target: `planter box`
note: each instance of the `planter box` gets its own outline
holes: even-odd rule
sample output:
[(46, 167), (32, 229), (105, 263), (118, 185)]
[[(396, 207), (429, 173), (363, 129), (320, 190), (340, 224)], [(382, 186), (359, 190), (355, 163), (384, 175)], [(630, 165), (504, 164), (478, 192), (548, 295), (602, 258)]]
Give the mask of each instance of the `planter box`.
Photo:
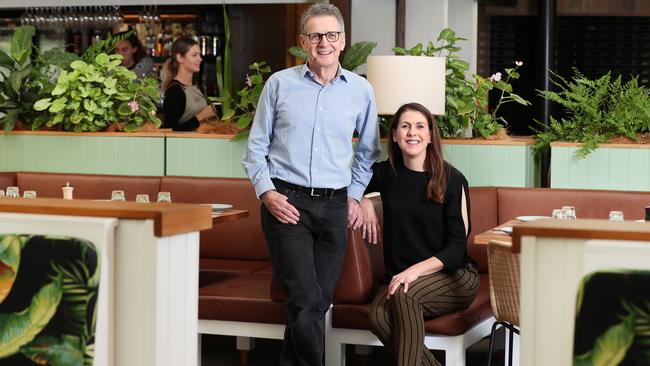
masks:
[(551, 144), (551, 188), (560, 188), (650, 191), (650, 145), (634, 144), (603, 144), (584, 158), (579, 160), (574, 154), (582, 144), (576, 143), (556, 142)]
[(24, 131), (16, 131), (0, 137), (0, 171), (23, 171), (98, 174), (138, 175), (159, 176), (164, 175), (164, 133), (80, 133), (58, 132)]
[(469, 139), (461, 140), (449, 139), (443, 140), (443, 149), (445, 159), (464, 174), (468, 181), (470, 186), (533, 187), (540, 186), (539, 168), (534, 159), (532, 148), (534, 140), (528, 137), (510, 137), (505, 140), (489, 140)]

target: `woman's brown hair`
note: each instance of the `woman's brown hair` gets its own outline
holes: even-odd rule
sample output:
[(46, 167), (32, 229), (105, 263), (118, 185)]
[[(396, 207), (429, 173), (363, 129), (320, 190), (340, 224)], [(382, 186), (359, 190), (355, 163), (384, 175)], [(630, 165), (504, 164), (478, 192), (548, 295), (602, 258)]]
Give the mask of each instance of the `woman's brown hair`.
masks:
[(397, 130), (402, 114), (407, 111), (413, 111), (421, 113), (427, 121), (431, 136), (431, 141), (426, 148), (426, 154), (425, 165), (427, 170), (430, 174), (430, 179), (427, 185), (427, 198), (436, 203), (443, 203), (447, 177), (438, 127), (433, 116), (427, 108), (418, 103), (409, 103), (401, 106), (394, 115), (391, 127), (391, 138), (388, 147), (388, 159), (393, 168), (404, 166), (402, 152), (397, 142), (392, 139), (392, 134)]
[(178, 72), (179, 65), (176, 56), (180, 55), (184, 57), (191, 47), (198, 44), (198, 42), (191, 38), (186, 36), (178, 38), (173, 44), (171, 51), (171, 55), (169, 59), (165, 62), (164, 66), (164, 79), (162, 83), (162, 88), (165, 92), (169, 86), (171, 82), (176, 76)]

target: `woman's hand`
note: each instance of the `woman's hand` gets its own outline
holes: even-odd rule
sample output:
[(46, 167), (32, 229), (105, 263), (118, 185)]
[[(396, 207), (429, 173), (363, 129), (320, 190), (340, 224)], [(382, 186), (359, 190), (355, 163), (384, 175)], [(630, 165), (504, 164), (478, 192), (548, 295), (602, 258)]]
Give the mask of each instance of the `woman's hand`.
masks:
[(417, 264), (408, 268), (404, 271), (394, 276), (391, 280), (388, 286), (387, 298), (389, 298), (397, 291), (400, 286), (403, 286), (404, 293), (406, 293), (411, 283), (417, 279), (422, 275), (418, 269)]
[(361, 208), (363, 213), (362, 236), (363, 239), (367, 239), (368, 243), (373, 244), (377, 244), (379, 236), (381, 235), (381, 228), (377, 213), (371, 200), (365, 197), (363, 197), (360, 203)]
[(197, 113), (196, 117), (198, 121), (202, 121), (208, 118), (213, 117), (216, 115), (215, 110), (213, 105), (208, 105), (202, 109), (199, 113)]
[(388, 286), (387, 298), (390, 298), (402, 284), (404, 287), (404, 294), (408, 291), (410, 284), (421, 276), (426, 276), (441, 271), (444, 267), (444, 263), (440, 261), (437, 257), (434, 256), (417, 263), (411, 266), (402, 272), (394, 276)]

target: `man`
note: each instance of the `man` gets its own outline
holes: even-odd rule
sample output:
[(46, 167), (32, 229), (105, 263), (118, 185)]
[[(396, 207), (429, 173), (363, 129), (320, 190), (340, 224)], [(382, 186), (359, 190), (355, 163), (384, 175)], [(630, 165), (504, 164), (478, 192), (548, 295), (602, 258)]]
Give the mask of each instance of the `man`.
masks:
[[(308, 63), (275, 73), (268, 80), (261, 95), (242, 164), (263, 203), (261, 209), (262, 224), (273, 266), (274, 273), (287, 292), (288, 321), (279, 365), (322, 365), (324, 357), (324, 314), (329, 308), (338, 279), (347, 239), (347, 227), (358, 228), (362, 220), (359, 202), (371, 177), (371, 167), (379, 155), (377, 115), (372, 89), (365, 79), (340, 67), (339, 56), (345, 45), (344, 24), (340, 11), (331, 4), (314, 4), (301, 17), (301, 45), (308, 53)], [(351, 144), (355, 129), (360, 137), (355, 152)]]

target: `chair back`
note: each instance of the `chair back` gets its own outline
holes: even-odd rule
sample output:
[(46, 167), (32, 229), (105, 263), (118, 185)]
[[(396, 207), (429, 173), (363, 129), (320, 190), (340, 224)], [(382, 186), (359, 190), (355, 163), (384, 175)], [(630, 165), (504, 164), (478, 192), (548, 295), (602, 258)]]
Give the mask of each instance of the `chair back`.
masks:
[(490, 299), (493, 312), (497, 321), (505, 321), (519, 327), (520, 309), (520, 253), (512, 253), (512, 244), (507, 242), (493, 241), (488, 242), (487, 255), (489, 271), (490, 287)]

